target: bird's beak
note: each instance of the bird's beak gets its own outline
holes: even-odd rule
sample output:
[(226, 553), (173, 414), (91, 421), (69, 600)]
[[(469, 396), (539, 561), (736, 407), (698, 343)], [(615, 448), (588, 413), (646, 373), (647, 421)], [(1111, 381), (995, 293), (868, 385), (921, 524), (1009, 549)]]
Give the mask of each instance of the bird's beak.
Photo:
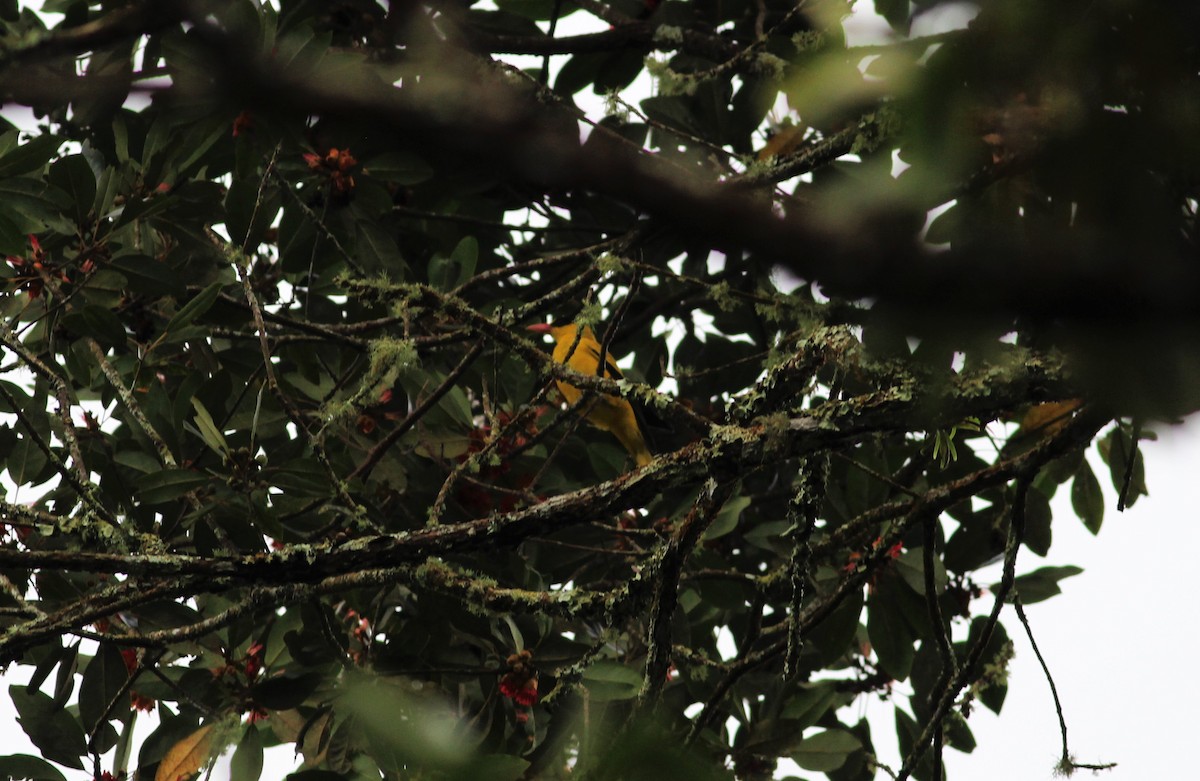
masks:
[(547, 323), (538, 323), (527, 326), (525, 330), (540, 334), (551, 334), (551, 325)]

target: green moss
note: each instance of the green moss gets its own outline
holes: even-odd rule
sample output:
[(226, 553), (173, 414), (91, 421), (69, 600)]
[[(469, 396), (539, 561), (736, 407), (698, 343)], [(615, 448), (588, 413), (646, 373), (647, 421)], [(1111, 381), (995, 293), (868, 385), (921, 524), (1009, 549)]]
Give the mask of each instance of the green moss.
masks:
[(348, 398), (331, 401), (324, 406), (322, 413), (327, 425), (357, 416), (368, 402), (377, 398), (382, 390), (392, 386), (401, 372), (419, 365), (419, 357), (415, 345), (411, 340), (385, 337), (372, 340), (368, 348), (369, 361), (367, 370), (359, 382), (356, 391)]
[(856, 134), (850, 150), (851, 154), (867, 155), (875, 151), (886, 140), (900, 133), (902, 129), (902, 118), (899, 112), (889, 107), (883, 107), (877, 111), (863, 116), (858, 125)]
[(737, 300), (734, 296), (730, 285), (726, 280), (710, 286), (709, 295), (711, 301), (723, 312), (730, 312), (737, 308)]
[(663, 96), (684, 95), (690, 96), (694, 95), (700, 84), (700, 80), (691, 74), (681, 74), (671, 69), (668, 64), (653, 57), (648, 57), (644, 60), (647, 71), (658, 83), (658, 93)]
[(598, 301), (592, 300), (588, 300), (584, 305), (575, 319), (576, 324), (583, 326), (594, 326), (601, 321), (603, 311), (603, 307)]
[(662, 44), (668, 47), (673, 48), (683, 43), (684, 36), (682, 28), (668, 25), (659, 25), (655, 30), (653, 36), (653, 41), (657, 44)]
[(788, 63), (780, 57), (765, 51), (760, 51), (754, 56), (753, 63), (753, 70), (759, 74), (773, 80), (782, 80), (786, 74)]
[(782, 412), (779, 412), (756, 419), (763, 426), (764, 448), (767, 454), (786, 447), (791, 432), (789, 416)]
[(596, 268), (601, 272), (605, 274), (625, 272), (632, 267), (632, 262), (628, 259), (612, 253), (606, 252), (600, 255), (596, 260)]
[(791, 38), (791, 42), (798, 53), (818, 50), (825, 44), (825, 34), (816, 30), (805, 30), (793, 34)]

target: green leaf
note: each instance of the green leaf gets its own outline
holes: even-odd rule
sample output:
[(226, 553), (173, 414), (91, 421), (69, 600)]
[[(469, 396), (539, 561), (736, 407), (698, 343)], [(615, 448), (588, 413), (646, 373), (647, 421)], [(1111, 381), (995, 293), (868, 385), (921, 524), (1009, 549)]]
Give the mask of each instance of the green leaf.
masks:
[(68, 216), (73, 218), (78, 226), (86, 224), (96, 196), (96, 176), (84, 156), (80, 154), (63, 156), (51, 165), (48, 177), (49, 182), (63, 191), (69, 196), (72, 206)]
[[(623, 472), (629, 462), (627, 451), (618, 444), (616, 440), (593, 430), (584, 434), (588, 439), (586, 450), (587, 459), (593, 473), (603, 479), (610, 479)], [(591, 438), (598, 437), (598, 441)]]
[(121, 348), (125, 345), (127, 335), (120, 320), (112, 310), (89, 304), (81, 309), (79, 313), (86, 328), (85, 334), (93, 337), (104, 346)]
[(311, 458), (300, 458), (267, 471), (265, 476), (273, 486), (283, 489), (293, 496), (315, 497), (328, 495), (330, 490), (328, 476), (322, 467)]
[(593, 92), (598, 95), (619, 91), (627, 87), (644, 70), (644, 54), (638, 50), (618, 50), (607, 56), (598, 69), (594, 81)]
[(62, 217), (61, 213), (64, 208), (69, 208), (68, 197), (56, 188), (49, 185), (42, 180), (25, 177), (16, 177), (8, 179), (0, 180), (0, 201), (5, 204), (4, 215), (18, 225), (23, 233), (39, 233), (52, 226), (64, 233), (73, 229), (73, 225)]
[(469, 428), (473, 428), (473, 421), (470, 402), (464, 389), (460, 386), (455, 386), (440, 399), (437, 406), (450, 415), (451, 419), (463, 426)]
[(1048, 553), (1052, 540), (1052, 531), (1051, 526), (1053, 514), (1047, 496), (1037, 490), (1030, 490), (1027, 494), (1025, 521), (1025, 532), (1023, 538), (1023, 545), (1037, 555), (1044, 556)]
[(404, 151), (391, 151), (372, 158), (362, 165), (364, 172), (378, 179), (406, 186), (416, 185), (433, 178), (434, 171), (422, 158), (410, 152)]
[(98, 180), (95, 198), (91, 211), (99, 218), (108, 217), (113, 205), (117, 192), (124, 184), (116, 168), (104, 168)]
[[(1019, 576), (1015, 579), (1013, 592), (1020, 595), (1023, 604), (1031, 604), (1048, 599), (1061, 593), (1059, 582), (1063, 579), (1081, 574), (1084, 569), (1074, 566), (1045, 566), (1030, 573)], [(1000, 584), (994, 584), (991, 588), (994, 592)], [(1012, 601), (1011, 593), (1008, 601)]]
[(331, 33), (325, 32), (318, 34), (308, 27), (301, 27), (277, 38), (273, 59), (277, 66), (300, 77), (314, 69), (326, 52), (332, 37)]
[(644, 99), (640, 104), (642, 109), (650, 119), (693, 135), (704, 135), (704, 129), (699, 124), (689, 105), (688, 101), (682, 96), (673, 95), (671, 96), (656, 96)]
[(589, 699), (594, 702), (604, 702), (628, 700), (637, 696), (641, 689), (643, 677), (640, 671), (611, 660), (600, 660), (587, 668), (583, 675), (583, 681), (588, 691)]
[(477, 266), (479, 254), (479, 242), (474, 236), (466, 236), (460, 240), (451, 254), (451, 259), (458, 265), (459, 275), (454, 287), (461, 285), (474, 274)]
[(538, 36), (543, 35), (541, 29), (528, 18), (503, 11), (489, 11), (473, 9), (467, 12), (467, 17), (470, 21), (471, 25), (485, 32), (499, 35)]
[[(1127, 474), (1130, 478), (1124, 507), (1132, 507), (1138, 496), (1149, 495), (1145, 480), (1144, 462), (1140, 448), (1135, 450), (1132, 438), (1122, 427), (1117, 427), (1099, 442), (1099, 452), (1109, 466), (1112, 484), (1119, 497), (1124, 488)], [(1131, 456), (1134, 460), (1132, 472), (1130, 475), (1129, 465)]]
[(208, 286), (180, 308), (168, 323), (164, 333), (169, 333), (183, 328), (207, 312), (218, 298), (223, 283), (216, 282)]
[(0, 254), (9, 255), (24, 256), (28, 249), (26, 234), (6, 215), (0, 212)]
[(816, 723), (838, 699), (838, 693), (835, 684), (830, 682), (821, 682), (803, 685), (796, 695), (790, 698), (780, 713), (782, 718), (796, 721), (795, 729), (803, 729)]
[[(902, 757), (906, 756), (912, 752), (915, 743), (920, 733), (920, 729), (913, 717), (901, 708), (897, 706), (894, 710), (894, 716), (898, 743)], [(919, 777), (923, 777), (929, 781), (929, 775), (926, 771), (923, 775), (919, 765), (917, 771)], [(929, 762), (928, 753), (921, 763), (925, 764)]]
[[(894, 562), (895, 569), (912, 590), (919, 595), (925, 596), (924, 553), (922, 548), (904, 551)], [(934, 580), (936, 593), (942, 593), (948, 582), (948, 577), (940, 557), (935, 554), (933, 558), (934, 568)]]
[(717, 539), (731, 532), (737, 525), (742, 512), (751, 504), (751, 498), (747, 496), (736, 496), (727, 501), (704, 533), (703, 539), (707, 541)]
[[(130, 708), (129, 696), (116, 699), (129, 677), (129, 672), (118, 646), (103, 642), (85, 670), (79, 692), (79, 712), (84, 728), (90, 732), (103, 719), (124, 719)], [(106, 716), (106, 711), (115, 700), (115, 706)]]
[(487, 781), (516, 781), (523, 778), (526, 770), (531, 766), (529, 761), (517, 756), (502, 754), (488, 754), (476, 758), (460, 773), (459, 777), (465, 779), (487, 779)]
[(21, 175), (40, 170), (45, 164), (56, 152), (61, 142), (60, 138), (50, 133), (37, 136), (0, 157), (0, 177), (8, 177)]
[(144, 451), (138, 450), (124, 450), (117, 453), (113, 458), (113, 462), (145, 473), (157, 472), (162, 468), (156, 457)]
[(279, 210), (279, 196), (277, 190), (270, 188), (262, 190), (260, 181), (256, 178), (234, 180), (225, 197), (225, 222), (231, 239), (236, 246), (246, 248), (250, 253), (261, 242), (263, 234), (273, 221)]
[(258, 781), (261, 775), (263, 764), (263, 742), (257, 727), (253, 725), (247, 725), (242, 738), (238, 743), (231, 760), (231, 778), (241, 781)]
[(338, 709), (354, 717), (356, 737), (382, 769), (396, 774), (428, 776), (463, 768), (471, 760), (471, 752), (464, 750), (464, 738), (457, 713), (439, 699), (422, 696), (408, 681), (353, 675), (344, 685)]
[(27, 484), (35, 480), (47, 466), (48, 462), (47, 458), (41, 449), (28, 435), (23, 432), (15, 447), (8, 453), (5, 462), (9, 476), (17, 485)]
[(903, 35), (907, 35), (909, 28), (909, 21), (910, 5), (909, 0), (875, 0), (875, 9), (878, 14), (886, 19), (893, 29)]
[(10, 699), (19, 715), (18, 722), (33, 743), (42, 753), (43, 757), (53, 762), (82, 770), (83, 764), (80, 758), (87, 751), (85, 735), (77, 719), (61, 707), (55, 704), (51, 697), (37, 690), (30, 691), (24, 685), (13, 685), (9, 687)]
[(375, 223), (366, 221), (356, 223), (356, 255), (363, 268), (371, 272), (385, 272), (391, 277), (403, 280), (407, 268), (397, 242), (390, 233)]
[(896, 680), (905, 680), (910, 673), (915, 654), (913, 633), (904, 616), (899, 589), (905, 587), (899, 578), (888, 577), (883, 579), (869, 599), (867, 605), (868, 612), (867, 631), (873, 649), (878, 657), (880, 667)]
[(143, 255), (127, 255), (112, 259), (112, 267), (125, 277), (130, 291), (153, 296), (170, 296), (178, 298), (185, 294), (185, 289), (179, 276), (163, 261)]
[(784, 520), (777, 521), (755, 522), (743, 535), (747, 542), (761, 549), (768, 551), (776, 551), (785, 547), (783, 542), (785, 534), (792, 524)]
[(830, 772), (842, 767), (849, 755), (862, 747), (861, 741), (847, 730), (831, 729), (806, 737), (797, 749), (790, 753), (791, 759), (804, 769), (819, 772)]
[(62, 773), (52, 765), (39, 757), (21, 754), (0, 756), (0, 777), (16, 780), (20, 779), (26, 781), (67, 781)]
[[(1006, 659), (1011, 658), (1011, 642), (1003, 624), (997, 622), (981, 657), (982, 669), (986, 671), (990, 667), (998, 668), (1007, 664)], [(980, 702), (999, 715), (1007, 693), (1007, 677), (1001, 674), (992, 678), (992, 683), (979, 694)], [(978, 642), (988, 621), (987, 616), (977, 616), (972, 620), (966, 642), (955, 644), (956, 654), (960, 660), (964, 659), (969, 649)], [(997, 668), (996, 672), (1004, 672)]]
[(861, 588), (842, 602), (827, 619), (819, 623), (805, 638), (804, 653), (803, 659), (807, 664), (824, 666), (832, 664), (843, 656), (851, 645), (855, 642), (860, 624), (860, 619), (864, 604)]
[(165, 469), (161, 471), (144, 475), (135, 480), (136, 495), (143, 504), (158, 504), (174, 500), (209, 482), (209, 477), (196, 471), (185, 469)]
[(605, 58), (603, 54), (586, 53), (573, 55), (565, 62), (556, 75), (554, 87), (555, 92), (561, 95), (573, 95), (592, 83), (599, 68), (603, 63)]
[(118, 114), (114, 117), (112, 127), (114, 142), (114, 151), (118, 162), (125, 165), (129, 160), (129, 131), (125, 119), (122, 115)]
[(1097, 534), (1100, 530), (1104, 514), (1104, 500), (1099, 482), (1088, 462), (1084, 460), (1080, 464), (1079, 468), (1076, 472), (1073, 480), (1070, 494), (1072, 507), (1076, 515), (1083, 521), (1086, 528), (1093, 534)]
[[(223, 118), (210, 123), (197, 125), (190, 130), (179, 146), (181, 157), (170, 160), (170, 167), (177, 173), (184, 174), (217, 143), (227, 137), (229, 129)], [(276, 191), (268, 189), (268, 194), (278, 200)], [(260, 215), (260, 218), (269, 220), (271, 215)]]
[(439, 290), (448, 291), (455, 289), (474, 274), (478, 258), (478, 241), (473, 237), (467, 236), (460, 241), (449, 257), (435, 255), (430, 259), (428, 272), (430, 284)]
[(230, 457), (231, 451), (225, 439), (223, 432), (218, 428), (210, 414), (198, 398), (192, 396), (191, 403), (196, 413), (195, 420), (198, 430), (205, 444), (216, 453), (226, 459)]
[(972, 732), (966, 721), (959, 712), (951, 711), (945, 723), (945, 735), (946, 743), (957, 750), (966, 753), (972, 753), (977, 744)]
[(472, 444), (470, 438), (464, 434), (449, 432), (432, 433), (422, 434), (415, 444), (414, 452), (423, 457), (438, 460), (455, 459), (467, 452)]
[(119, 227), (138, 220), (145, 220), (168, 211), (179, 206), (181, 199), (175, 195), (156, 192), (144, 198), (129, 200), (121, 209), (120, 216), (117, 221), (117, 226)]
[(272, 677), (255, 685), (252, 691), (252, 696), (255, 702), (271, 710), (288, 710), (299, 706), (324, 682), (325, 677), (323, 673), (311, 672), (295, 675), (289, 674)]

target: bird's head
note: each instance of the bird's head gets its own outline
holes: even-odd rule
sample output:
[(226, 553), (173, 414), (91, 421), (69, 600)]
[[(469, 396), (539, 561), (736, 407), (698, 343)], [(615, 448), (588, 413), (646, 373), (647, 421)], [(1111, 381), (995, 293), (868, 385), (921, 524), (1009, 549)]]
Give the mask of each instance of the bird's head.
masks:
[[(537, 323), (526, 327), (526, 330), (538, 334), (551, 336), (556, 342), (565, 339), (574, 340), (575, 332), (575, 325), (569, 322), (562, 325), (556, 325), (548, 323)], [(585, 334), (590, 333), (586, 329)]]

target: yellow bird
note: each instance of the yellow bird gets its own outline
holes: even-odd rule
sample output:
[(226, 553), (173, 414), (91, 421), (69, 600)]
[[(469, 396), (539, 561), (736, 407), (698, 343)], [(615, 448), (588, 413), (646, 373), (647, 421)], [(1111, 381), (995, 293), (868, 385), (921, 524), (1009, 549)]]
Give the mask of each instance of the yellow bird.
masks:
[[(584, 412), (587, 420), (596, 427), (611, 432), (634, 458), (638, 467), (647, 465), (652, 459), (632, 406), (624, 399), (614, 395), (596, 394), (595, 399)], [(582, 334), (576, 341), (577, 327), (573, 324), (554, 326), (544, 323), (529, 326), (528, 330), (538, 333), (551, 335), (555, 341), (552, 359), (584, 375), (597, 376), (601, 345), (590, 327), (584, 326)], [(567, 402), (573, 406), (584, 393), (577, 387), (556, 379), (557, 387)], [(619, 380), (624, 377), (610, 354), (606, 354), (604, 377)]]

